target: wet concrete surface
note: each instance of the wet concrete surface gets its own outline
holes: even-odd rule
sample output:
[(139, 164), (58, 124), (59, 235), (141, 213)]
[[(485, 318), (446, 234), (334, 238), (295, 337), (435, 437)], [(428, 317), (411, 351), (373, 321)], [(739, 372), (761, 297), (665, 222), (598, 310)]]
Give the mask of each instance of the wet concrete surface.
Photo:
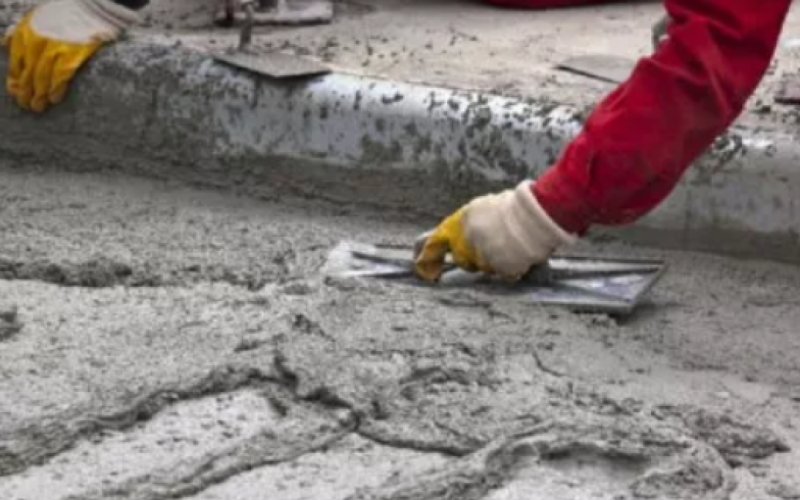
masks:
[(645, 307), (627, 320), (534, 307), (524, 297), (496, 296), (481, 290), (448, 290), (391, 282), (324, 279), (319, 271), (327, 252), (340, 238), (406, 245), (425, 225), (359, 207), (285, 198), (280, 204), (197, 187), (103, 174), (66, 174), (38, 165), (5, 163), (0, 172), (0, 326), (13, 334), (0, 335), (0, 497), (14, 500), (65, 499), (259, 498), (422, 499), (446, 498), (529, 499), (725, 499), (797, 498), (800, 437), (800, 343), (796, 294), (800, 270), (790, 266), (692, 254), (635, 249), (612, 242), (587, 244), (581, 250), (610, 255), (663, 256), (672, 267)]

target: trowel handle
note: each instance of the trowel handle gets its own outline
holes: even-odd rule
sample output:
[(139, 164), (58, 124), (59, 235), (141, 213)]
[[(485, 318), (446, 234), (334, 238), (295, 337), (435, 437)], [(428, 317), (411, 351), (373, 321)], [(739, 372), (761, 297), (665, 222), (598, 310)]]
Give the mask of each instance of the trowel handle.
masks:
[(255, 22), (254, 16), (255, 10), (255, 0), (242, 0), (241, 6), (246, 16), (246, 18), (241, 30), (238, 49), (242, 51), (246, 50), (250, 45), (252, 41), (252, 33)]

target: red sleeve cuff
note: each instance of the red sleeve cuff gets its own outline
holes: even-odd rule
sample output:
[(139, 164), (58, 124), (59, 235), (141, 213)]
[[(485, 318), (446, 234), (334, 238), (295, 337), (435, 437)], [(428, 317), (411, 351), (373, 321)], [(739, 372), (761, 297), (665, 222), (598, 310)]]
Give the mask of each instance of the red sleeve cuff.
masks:
[(583, 197), (569, 189), (567, 184), (559, 180), (559, 171), (555, 168), (551, 168), (531, 186), (532, 193), (546, 213), (566, 232), (581, 236), (587, 231), (591, 224), (590, 209), (587, 204), (583, 202)]

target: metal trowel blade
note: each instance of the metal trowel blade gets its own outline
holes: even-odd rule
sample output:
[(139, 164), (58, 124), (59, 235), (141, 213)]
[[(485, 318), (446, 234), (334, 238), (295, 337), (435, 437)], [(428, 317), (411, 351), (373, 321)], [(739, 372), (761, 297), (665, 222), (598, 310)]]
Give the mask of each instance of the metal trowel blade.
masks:
[(413, 276), (413, 263), (409, 260), (403, 261), (404, 256), (398, 252), (397, 259), (389, 259), (369, 258), (369, 256), (380, 256), (380, 250), (378, 246), (349, 241), (341, 241), (330, 251), (321, 270), (324, 275), (329, 276), (346, 278), (353, 277), (408, 277)]
[(246, 51), (240, 50), (232, 50), (214, 54), (215, 59), (226, 64), (251, 72), (279, 79), (317, 76), (330, 73), (330, 68), (314, 60), (280, 52), (255, 51), (251, 49)]
[[(532, 272), (518, 282), (511, 283), (480, 273), (470, 273), (457, 268), (450, 262), (438, 285), (445, 288), (463, 287), (480, 287), (491, 293), (499, 295), (526, 295), (533, 304), (562, 306), (575, 311), (628, 314), (636, 308), (666, 270), (666, 263), (658, 260), (628, 259), (611, 259), (576, 256), (560, 256), (551, 258), (543, 272)], [(389, 248), (344, 240), (331, 250), (322, 271), (325, 275), (341, 277), (390, 278), (408, 278), (412, 282), (417, 280), (414, 273), (413, 250), (404, 248)]]

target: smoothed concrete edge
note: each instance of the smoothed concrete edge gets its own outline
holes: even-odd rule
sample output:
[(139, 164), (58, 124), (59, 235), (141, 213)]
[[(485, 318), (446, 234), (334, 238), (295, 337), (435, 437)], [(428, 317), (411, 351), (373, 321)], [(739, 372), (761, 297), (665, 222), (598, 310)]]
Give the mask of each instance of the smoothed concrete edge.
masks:
[[(73, 86), (69, 100), (41, 117), (19, 111), (6, 95), (0, 107), (0, 149), (6, 154), (48, 154), (52, 159), (71, 158), (118, 168), (131, 168), (169, 177), (171, 169), (189, 169), (201, 177), (217, 174), (241, 184), (243, 176), (254, 177), (278, 190), (297, 188), (320, 195), (335, 193), (344, 201), (359, 201), (439, 216), (476, 193), (512, 184), (525, 177), (536, 177), (556, 159), (566, 142), (580, 130), (584, 110), (561, 105), (338, 74), (301, 81), (275, 81), (230, 68), (197, 51), (132, 41), (107, 48), (88, 65)], [(800, 151), (791, 136), (735, 128), (720, 139), (694, 166), (675, 192), (660, 208), (622, 233), (627, 236), (676, 247), (756, 255), (800, 262), (796, 200), (800, 191)], [(5, 71), (5, 60), (0, 57), (0, 70)]]

